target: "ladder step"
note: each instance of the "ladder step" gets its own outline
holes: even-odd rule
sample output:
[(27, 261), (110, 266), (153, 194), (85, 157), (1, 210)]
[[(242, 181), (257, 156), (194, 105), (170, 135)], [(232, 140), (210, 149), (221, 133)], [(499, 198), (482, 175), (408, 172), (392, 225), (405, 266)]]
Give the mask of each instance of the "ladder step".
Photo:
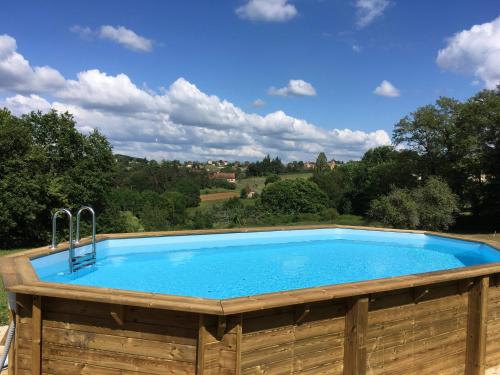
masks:
[(89, 253), (87, 254), (73, 257), (72, 260), (73, 267), (73, 271), (76, 271), (82, 268), (93, 265), (96, 263), (95, 253)]

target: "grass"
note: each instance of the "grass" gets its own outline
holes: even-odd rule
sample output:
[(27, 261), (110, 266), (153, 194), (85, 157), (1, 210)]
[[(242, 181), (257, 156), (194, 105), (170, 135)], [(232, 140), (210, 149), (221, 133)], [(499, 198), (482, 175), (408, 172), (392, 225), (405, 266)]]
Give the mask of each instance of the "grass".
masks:
[[(237, 181), (236, 188), (238, 191), (248, 185), (258, 193), (262, 193), (261, 192), (265, 185), (265, 181), (266, 177), (249, 177)], [(279, 176), (283, 179), (293, 179), (302, 178), (306, 179), (312, 176), (312, 173), (295, 173), (293, 174), (282, 174)]]
[[(9, 315), (8, 314), (7, 292), (4, 289), (2, 281), (0, 277), (0, 325), (3, 325), (8, 324)], [(20, 251), (25, 249), (7, 250), (1, 250), (0, 248), (0, 257), (6, 255), (14, 253)]]
[(219, 193), (228, 192), (232, 192), (237, 191), (233, 189), (217, 188), (204, 188), (206, 189), (201, 189), (200, 192), (201, 195)]

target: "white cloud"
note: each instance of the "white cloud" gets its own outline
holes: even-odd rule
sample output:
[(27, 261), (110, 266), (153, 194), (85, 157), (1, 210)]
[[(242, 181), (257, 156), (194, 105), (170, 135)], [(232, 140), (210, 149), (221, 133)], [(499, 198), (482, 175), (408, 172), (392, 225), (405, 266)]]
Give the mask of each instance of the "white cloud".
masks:
[(122, 26), (115, 27), (110, 25), (105, 25), (100, 27), (99, 35), (101, 38), (110, 40), (118, 43), (133, 51), (148, 52), (152, 51), (153, 47), (153, 41), (137, 34), (133, 31)]
[(83, 39), (91, 39), (95, 34), (95, 32), (89, 27), (83, 27), (79, 25), (75, 25), (70, 28), (70, 31), (77, 34)]
[(236, 13), (240, 18), (247, 19), (254, 21), (277, 22), (282, 22), (287, 21), (295, 17), (298, 13), (296, 7), (288, 2), (288, 0), (248, 0), (247, 3), (237, 8)]
[(438, 52), (437, 61), (438, 65), (444, 69), (454, 71), (465, 74), (470, 74), (484, 82), (485, 86), (490, 89), (495, 88), (500, 81), (500, 16), (493, 21), (474, 26), (470, 29), (459, 32), (452, 37), (448, 39), (446, 47)]
[(352, 44), (352, 50), (357, 53), (360, 53), (361, 51), (361, 47), (358, 45), (354, 44), (353, 46)]
[(400, 91), (390, 82), (386, 80), (383, 80), (379, 86), (374, 90), (374, 94), (381, 96), (390, 97), (399, 97), (400, 95)]
[(278, 96), (316, 96), (316, 91), (314, 87), (309, 83), (303, 80), (295, 80), (291, 79), (286, 87), (278, 88), (273, 87), (269, 88), (268, 93), (269, 95)]
[[(199, 159), (223, 158), (240, 160), (261, 158), (268, 153), (278, 155), (284, 159), (313, 159), (320, 150), (338, 159), (359, 158), (368, 148), (391, 143), (389, 136), (384, 130), (369, 132), (340, 129), (326, 130), (299, 118), (291, 117), (281, 110), (263, 115), (246, 112), (231, 102), (205, 93), (194, 84), (183, 78), (178, 79), (160, 93), (143, 86), (138, 87), (126, 74), (110, 75), (95, 69), (80, 72), (75, 79), (64, 79), (59, 88), (50, 92), (52, 101), (36, 92), (17, 92), (0, 102), (0, 107), (5, 106), (18, 115), (33, 110), (47, 111), (51, 108), (72, 113), (77, 121), (78, 130), (88, 132), (96, 127), (110, 139), (115, 151), (141, 157), (177, 159)], [(0, 44), (0, 63), (15, 50), (15, 40), (11, 38)], [(290, 84), (292, 89), (304, 95), (304, 85)], [(24, 58), (16, 60), (22, 65)]]
[(136, 112), (157, 110), (161, 103), (161, 97), (149, 93), (144, 90), (140, 89), (124, 74), (119, 74), (116, 76), (112, 76), (95, 69), (78, 73), (78, 80), (68, 80), (64, 88), (55, 93), (57, 97), (65, 100), (70, 103), (75, 103), (85, 108), (96, 108), (126, 112)]
[(37, 93), (51, 91), (56, 89), (64, 85), (65, 80), (58, 71), (47, 66), (38, 66), (32, 67), (29, 62), (22, 55), (17, 52), (17, 47), (16, 40), (8, 35), (0, 35), (0, 89), (23, 93)]
[(45, 99), (35, 94), (32, 94), (28, 96), (18, 94), (12, 97), (8, 97), (3, 103), (1, 103), (0, 107), (4, 106), (8, 108), (13, 112), (17, 114), (21, 114), (28, 113), (32, 111), (40, 111), (45, 112), (51, 109), (51, 104)]
[(265, 106), (265, 101), (259, 98), (255, 100), (254, 100), (252, 104), (253, 107), (258, 108)]
[(383, 14), (386, 9), (390, 4), (390, 0), (356, 0), (355, 4), (357, 9), (357, 21), (356, 23), (359, 28), (365, 27), (372, 23), (375, 19), (383, 15)]
[(89, 27), (84, 27), (79, 25), (75, 25), (70, 28), (70, 31), (79, 35), (82, 39), (89, 40), (93, 39), (97, 37), (111, 41), (119, 44), (130, 50), (138, 52), (151, 52), (154, 44), (152, 40), (139, 35), (135, 32), (123, 26), (102, 25), (98, 30), (93, 30)]

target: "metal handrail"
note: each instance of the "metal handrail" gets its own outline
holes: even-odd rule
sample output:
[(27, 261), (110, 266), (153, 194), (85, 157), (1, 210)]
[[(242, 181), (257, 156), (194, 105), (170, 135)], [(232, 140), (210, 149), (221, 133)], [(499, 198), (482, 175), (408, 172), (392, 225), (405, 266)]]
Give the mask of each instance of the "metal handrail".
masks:
[(92, 251), (95, 252), (96, 238), (96, 225), (95, 212), (91, 207), (87, 206), (82, 206), (77, 213), (76, 226), (76, 235), (75, 244), (79, 245), (80, 239), (80, 219), (82, 212), (87, 211), (91, 212), (92, 220)]
[(70, 246), (71, 248), (73, 244), (72, 237), (73, 232), (72, 227), (72, 216), (71, 212), (67, 209), (65, 208), (61, 208), (54, 213), (52, 217), (52, 244), (50, 248), (53, 250), (57, 248), (56, 240), (57, 224), (57, 219), (59, 214), (62, 213), (66, 213), (68, 217), (69, 221), (69, 240)]
[(73, 264), (72, 259), (74, 258), (73, 237), (73, 228), (72, 215), (69, 210), (65, 208), (61, 208), (54, 213), (52, 219), (52, 244), (51, 249), (54, 250), (57, 248), (56, 240), (57, 228), (57, 219), (60, 213), (64, 213), (67, 214), (69, 222), (69, 266), (70, 272), (73, 272)]

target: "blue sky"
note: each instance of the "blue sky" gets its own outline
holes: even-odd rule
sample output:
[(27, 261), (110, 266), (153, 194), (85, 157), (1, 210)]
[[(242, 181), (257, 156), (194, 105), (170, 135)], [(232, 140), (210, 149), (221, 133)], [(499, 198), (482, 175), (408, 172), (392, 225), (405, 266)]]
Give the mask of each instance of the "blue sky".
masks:
[[(82, 132), (98, 127), (111, 139), (116, 151), (153, 158), (208, 159), (256, 159), (269, 152), (287, 159), (310, 159), (321, 150), (338, 159), (358, 158), (367, 148), (388, 143), (394, 124), (404, 115), (442, 95), (465, 99), (486, 86), (490, 88), (500, 81), (500, 43), (500, 3), (492, 0), (459, 1), (334, 0), (144, 1), (16, 1), (3, 4), (0, 18), (0, 102), (17, 114), (32, 109), (47, 110), (51, 108), (73, 111)], [(37, 72), (37, 67), (47, 67), (50, 71)], [(436, 59), (441, 49), (444, 56)]]

